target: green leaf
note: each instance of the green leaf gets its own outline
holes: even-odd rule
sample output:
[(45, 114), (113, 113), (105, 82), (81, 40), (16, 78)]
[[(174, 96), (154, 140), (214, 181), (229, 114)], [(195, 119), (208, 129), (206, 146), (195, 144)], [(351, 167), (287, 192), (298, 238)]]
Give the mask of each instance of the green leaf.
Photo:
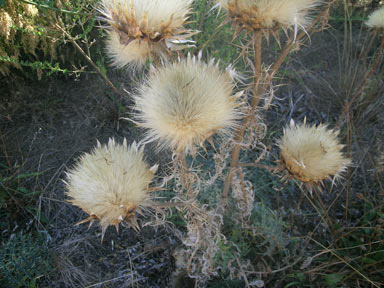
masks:
[(364, 215), (364, 220), (368, 222), (372, 221), (375, 217), (376, 217), (377, 213), (375, 209), (370, 209), (367, 214)]
[(301, 282), (292, 282), (290, 283), (285, 286), (284, 287), (284, 288), (288, 288), (294, 286), (298, 287), (296, 286), (301, 284), (299, 283)]
[(23, 187), (19, 187), (18, 186), (17, 191), (21, 192), (25, 194), (29, 194), (30, 192), (27, 188)]
[[(10, 168), (8, 166), (2, 163), (0, 163), (0, 167), (7, 169)], [(1, 3), (1, 1), (5, 1), (4, 0), (0, 0), (0, 2)], [(1, 8), (1, 5), (0, 6)]]
[(0, 6), (1, 8), (5, 6), (5, 0), (0, 0)]
[(373, 259), (368, 257), (361, 257), (360, 259), (362, 263), (369, 264), (374, 264), (377, 262)]
[(341, 274), (333, 273), (335, 274), (329, 274), (324, 276), (324, 278), (328, 287), (332, 287), (330, 288), (336, 287), (337, 283), (341, 281), (343, 277)]
[(27, 178), (34, 177), (38, 176), (42, 174), (41, 172), (34, 172), (30, 173), (26, 173), (20, 174), (14, 179), (23, 179)]

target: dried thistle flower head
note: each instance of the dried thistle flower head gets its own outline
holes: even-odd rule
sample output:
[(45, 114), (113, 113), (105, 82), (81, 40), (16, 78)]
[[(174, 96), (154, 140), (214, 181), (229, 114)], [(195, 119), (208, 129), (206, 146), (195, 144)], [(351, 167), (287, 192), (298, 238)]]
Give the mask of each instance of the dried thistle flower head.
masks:
[(198, 58), (189, 55), (186, 59), (171, 63), (157, 70), (152, 70), (148, 80), (140, 87), (138, 93), (133, 97), (136, 103), (137, 117), (140, 126), (148, 129), (146, 141), (160, 140), (163, 148), (167, 147), (182, 152), (187, 152), (193, 150), (194, 146), (201, 144), (215, 133), (228, 134), (236, 125), (236, 121), (240, 116), (237, 107), (239, 105), (237, 100), (241, 93), (233, 94), (234, 85), (232, 78), (234, 71), (229, 68), (223, 72), (213, 60), (207, 64), (201, 61), (201, 52)]
[(295, 125), (293, 121), (284, 131), (284, 135), (279, 143), (281, 157), (280, 162), (281, 166), (286, 169), (291, 176), (307, 184), (311, 191), (313, 184), (321, 184), (323, 180), (327, 179), (333, 176), (337, 178), (344, 171), (350, 163), (350, 160), (345, 158), (342, 152), (344, 145), (341, 145), (338, 140), (338, 132), (328, 129), (326, 125), (318, 125), (308, 126), (305, 122), (300, 125)]
[(149, 59), (156, 57), (167, 57), (168, 49), (175, 50), (179, 50), (189, 46), (194, 41), (186, 40), (194, 33), (182, 27), (187, 21), (191, 8), (192, 0), (103, 0), (100, 10), (104, 20), (107, 24), (109, 32), (109, 38), (107, 42), (107, 49), (108, 53), (112, 59), (112, 63), (116, 68), (121, 68), (127, 65), (132, 67), (141, 66)]
[(286, 28), (292, 26), (303, 28), (307, 26), (310, 22), (310, 17), (308, 16), (308, 12), (320, 4), (322, 0), (218, 0), (219, 4), (227, 10), (232, 20), (245, 29), (251, 31), (258, 29), (269, 29), (279, 27), (281, 26)]
[(66, 180), (67, 195), (71, 198), (70, 202), (79, 207), (91, 216), (77, 224), (84, 223), (90, 221), (90, 227), (95, 220), (99, 220), (102, 228), (102, 240), (108, 225), (114, 225), (118, 231), (119, 223), (124, 221), (132, 227), (138, 230), (138, 225), (136, 219), (136, 212), (140, 212), (140, 208), (150, 205), (149, 185), (158, 166), (149, 168), (143, 160), (143, 147), (140, 148), (135, 142), (129, 147), (125, 139), (122, 145), (116, 144), (114, 140), (110, 139), (107, 145), (102, 145), (98, 142), (97, 147), (90, 153), (86, 153), (82, 155), (76, 165), (71, 170), (67, 172), (67, 182)]
[(366, 25), (371, 28), (382, 29), (384, 28), (384, 6), (382, 6), (382, 7), (376, 10), (371, 14), (366, 22)]

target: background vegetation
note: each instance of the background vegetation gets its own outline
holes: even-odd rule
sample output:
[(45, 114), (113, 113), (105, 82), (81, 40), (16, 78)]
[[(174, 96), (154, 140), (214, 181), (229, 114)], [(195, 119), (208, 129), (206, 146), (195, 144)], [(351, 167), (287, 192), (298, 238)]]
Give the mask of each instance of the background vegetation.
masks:
[[(0, 0), (0, 139), (0, 216), (1, 220), (0, 283), (5, 287), (168, 287), (172, 285), (194, 285), (178, 268), (178, 261), (184, 261), (178, 254), (179, 239), (177, 233), (185, 232), (185, 222), (182, 214), (174, 210), (168, 227), (156, 228), (145, 227), (139, 235), (125, 228), (119, 236), (110, 230), (103, 245), (99, 241), (100, 231), (95, 227), (88, 230), (72, 226), (85, 215), (65, 202), (62, 181), (65, 170), (81, 152), (88, 151), (98, 139), (104, 141), (109, 137), (139, 139), (139, 131), (131, 124), (120, 120), (132, 104), (124, 91), (130, 91), (144, 75), (110, 70), (103, 49), (103, 37), (95, 8), (96, 1), (72, 0), (43, 1)], [(268, 126), (265, 137), (268, 154), (262, 165), (272, 165), (277, 159), (277, 150), (274, 143), (290, 119), (329, 123), (333, 127), (339, 125), (347, 153), (353, 160), (354, 166), (350, 168), (342, 185), (327, 185), (323, 194), (308, 198), (294, 183), (283, 184), (278, 178), (260, 167), (245, 170), (254, 190), (253, 207), (249, 216), (250, 227), (241, 229), (230, 213), (239, 213), (236, 199), (232, 199), (223, 233), (230, 242), (223, 242), (213, 261), (223, 267), (218, 275), (206, 283), (207, 287), (335, 287), (382, 287), (384, 277), (384, 151), (384, 104), (383, 61), (376, 67), (370, 62), (377, 54), (378, 38), (366, 29), (363, 23), (369, 13), (380, 5), (380, 1), (335, 1), (326, 30), (311, 35), (300, 50), (290, 55), (275, 80), (277, 91), (272, 107), (262, 115)], [(221, 25), (225, 18), (224, 12), (211, 11), (212, 1), (197, 0), (194, 5), (191, 27), (203, 32), (195, 36), (196, 46), (191, 53), (203, 49), (204, 54), (220, 59), (224, 68), (231, 62), (244, 76), (244, 87), (250, 80), (250, 61), (247, 57), (252, 45), (243, 33), (234, 39), (231, 25)], [(269, 63), (281, 51), (278, 43), (271, 38), (263, 50), (264, 62)], [(248, 262), (257, 268), (249, 279), (225, 267), (238, 267)], [(203, 203), (211, 203), (222, 188), (221, 182), (200, 196)], [(164, 175), (170, 158), (151, 154), (149, 162), (162, 163)], [(244, 157), (254, 162), (259, 147), (253, 147)], [(214, 162), (201, 157), (197, 160), (205, 167), (214, 167)], [(339, 122), (347, 103), (346, 121)], [(164, 192), (164, 197), (170, 197), (171, 189)]]

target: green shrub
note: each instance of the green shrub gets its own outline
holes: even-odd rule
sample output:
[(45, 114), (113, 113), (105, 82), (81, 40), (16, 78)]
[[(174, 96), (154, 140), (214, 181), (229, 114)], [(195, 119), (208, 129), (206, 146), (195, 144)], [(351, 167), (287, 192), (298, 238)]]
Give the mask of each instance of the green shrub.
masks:
[(20, 0), (3, 0), (0, 4), (1, 8), (0, 17), (0, 74), (7, 76), (15, 69), (21, 70), (23, 76), (41, 79), (45, 76), (49, 76), (54, 73), (74, 74), (78, 74), (84, 71), (84, 62), (81, 56), (73, 52), (71, 44), (67, 44), (66, 38), (59, 26), (69, 34), (75, 33), (76, 40), (81, 41), (85, 45), (85, 49), (89, 54), (93, 39), (90, 35), (96, 24), (96, 18), (94, 17), (93, 6), (96, 2), (95, 0), (90, 1), (80, 0), (59, 0), (55, 1), (39, 0), (34, 1)]
[(36, 287), (38, 279), (47, 274), (51, 271), (50, 257), (47, 248), (47, 240), (45, 236), (39, 234), (35, 235), (18, 233), (20, 234), (15, 234), (6, 242), (1, 246), (0, 253), (0, 283), (2, 287), (12, 287), (16, 288), (21, 287)]

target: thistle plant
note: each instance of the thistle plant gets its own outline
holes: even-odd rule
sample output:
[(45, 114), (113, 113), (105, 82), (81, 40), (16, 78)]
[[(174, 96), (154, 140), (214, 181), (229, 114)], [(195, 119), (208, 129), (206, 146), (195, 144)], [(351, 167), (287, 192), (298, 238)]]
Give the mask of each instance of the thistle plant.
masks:
[(190, 55), (185, 59), (165, 65), (157, 70), (152, 70), (147, 81), (138, 89), (138, 93), (134, 96), (137, 121), (141, 127), (148, 129), (147, 135), (144, 140), (148, 142), (159, 140), (162, 148), (167, 148), (182, 153), (194, 151), (196, 146), (200, 146), (209, 138), (215, 134), (229, 135), (236, 127), (240, 114), (238, 109), (240, 93), (233, 94), (234, 83), (232, 77), (235, 73), (228, 67), (226, 71), (221, 71), (213, 60), (207, 64), (202, 61), (201, 54), (197, 57)]
[[(245, 39), (251, 43), (253, 50), (253, 82), (243, 92), (235, 85), (238, 75), (230, 64), (225, 71), (213, 60), (206, 62), (202, 60), (202, 52), (195, 56), (179, 54), (175, 57), (174, 50), (188, 48), (191, 31), (184, 27), (191, 12), (191, 1), (119, 0), (103, 0), (100, 10), (103, 19), (107, 24), (107, 55), (111, 57), (114, 68), (144, 66), (145, 62), (151, 64), (145, 79), (132, 94), (134, 115), (132, 121), (147, 131), (142, 138), (143, 143), (156, 142), (161, 152), (173, 152), (173, 161), (182, 163), (174, 166), (171, 175), (166, 175), (164, 182), (174, 179), (176, 195), (170, 201), (169, 206), (175, 207), (185, 217), (187, 231), (181, 239), (185, 246), (182, 254), (187, 255), (186, 271), (204, 281), (223, 268), (213, 262), (221, 246), (230, 245), (223, 231), (224, 216), (230, 212), (230, 192), (232, 187), (232, 199), (238, 203), (232, 207), (243, 210), (232, 221), (239, 227), (245, 229), (254, 237), (256, 233), (250, 221), (255, 199), (252, 180), (243, 169), (258, 164), (241, 162), (242, 150), (246, 150), (252, 145), (262, 145), (262, 136), (257, 135), (255, 143), (247, 145), (250, 135), (263, 125), (260, 102), (268, 96), (273, 95), (273, 80), (287, 55), (295, 48), (299, 48), (302, 41), (319, 21), (327, 17), (332, 0), (326, 3), (318, 0), (218, 0), (216, 6), (223, 7), (229, 16), (224, 25), (231, 20), (236, 27), (235, 37), (239, 37), (239, 31), (246, 30)], [(90, 154), (85, 154), (68, 174), (67, 187), (71, 202), (81, 208), (91, 216), (84, 221), (100, 220), (103, 237), (107, 227), (127, 220), (133, 228), (137, 228), (135, 214), (141, 207), (161, 205), (150, 201), (149, 188), (154, 169), (149, 169), (143, 161), (143, 150), (135, 145), (116, 145), (112, 139), (107, 146), (99, 146)], [(343, 147), (338, 138), (338, 133), (324, 124), (316, 126), (304, 124), (287, 127), (282, 138), (276, 145), (280, 150), (280, 166), (266, 167), (269, 171), (284, 170), (287, 176), (305, 185), (311, 190), (313, 186), (319, 187), (323, 181), (332, 177), (339, 178), (351, 162), (342, 152)], [(262, 47), (271, 33), (281, 45), (280, 30), (285, 30), (287, 38), (280, 54), (273, 63), (262, 63)], [(206, 140), (213, 146), (216, 174), (194, 166), (194, 160), (202, 154), (209, 157), (204, 144)], [(239, 251), (234, 248), (234, 258), (231, 275), (247, 274), (241, 269), (251, 263), (242, 260)], [(201, 201), (201, 195), (221, 181), (223, 184), (213, 204)], [(322, 9), (315, 18), (311, 16), (320, 5)], [(263, 159), (267, 153), (265, 149), (256, 162)], [(262, 107), (268, 110), (271, 99)], [(222, 141), (216, 141), (216, 135), (220, 135)]]
[[(231, 18), (240, 28), (249, 30), (253, 41), (254, 59), (253, 96), (250, 101), (251, 105), (250, 113), (243, 119), (241, 127), (236, 133), (235, 140), (238, 143), (242, 142), (248, 125), (252, 118), (255, 111), (277, 72), (285, 58), (293, 47), (307, 32), (304, 30), (301, 34), (297, 35), (297, 27), (305, 29), (305, 25), (314, 25), (314, 23), (309, 24), (310, 20), (308, 15), (309, 11), (319, 5), (320, 1), (311, 0), (301, 1), (276, 1), (241, 0), (237, 1), (218, 1), (221, 5), (228, 9), (228, 13)], [(262, 56), (263, 34), (268, 38), (271, 32), (279, 42), (279, 36), (275, 33), (282, 27), (286, 30), (293, 27), (290, 26), (294, 26), (294, 32), (287, 42), (285, 47), (275, 63), (271, 65), (271, 70), (263, 73), (262, 68)], [(228, 193), (232, 182), (233, 172), (238, 165), (241, 149), (241, 144), (236, 144), (233, 149), (232, 154), (231, 170), (227, 175), (223, 194), (224, 198), (228, 198)], [(235, 16), (245, 9), (252, 7), (250, 14), (244, 18)], [(326, 5), (323, 11), (325, 15), (330, 7)], [(253, 19), (250, 25), (248, 19)], [(289, 9), (284, 5), (289, 5)], [(266, 14), (261, 14), (263, 10)], [(270, 90), (273, 92), (273, 86)], [(331, 1), (327, 5), (331, 5)]]
[(305, 184), (312, 194), (313, 184), (319, 188), (323, 181), (332, 177), (339, 178), (351, 161), (344, 156), (342, 151), (343, 147), (337, 139), (338, 131), (333, 131), (329, 129), (324, 125), (318, 125), (308, 126), (305, 122), (301, 125), (297, 125), (292, 121), (289, 127), (286, 128), (283, 136), (279, 143), (280, 153), (281, 158), (280, 163), (281, 167), (287, 170), (289, 176), (294, 178)]
[(157, 169), (157, 165), (149, 168), (143, 159), (143, 147), (139, 147), (136, 143), (128, 146), (125, 138), (122, 145), (115, 143), (114, 139), (110, 139), (107, 145), (102, 145), (98, 142), (97, 147), (90, 153), (83, 154), (75, 166), (67, 172), (67, 177), (66, 184), (71, 203), (79, 207), (91, 216), (77, 224), (90, 222), (89, 227), (97, 220), (102, 228), (102, 241), (107, 227), (113, 224), (118, 232), (120, 223), (124, 222), (135, 229), (139, 229), (136, 219), (136, 214), (146, 207), (151, 205), (150, 194), (150, 183)]

